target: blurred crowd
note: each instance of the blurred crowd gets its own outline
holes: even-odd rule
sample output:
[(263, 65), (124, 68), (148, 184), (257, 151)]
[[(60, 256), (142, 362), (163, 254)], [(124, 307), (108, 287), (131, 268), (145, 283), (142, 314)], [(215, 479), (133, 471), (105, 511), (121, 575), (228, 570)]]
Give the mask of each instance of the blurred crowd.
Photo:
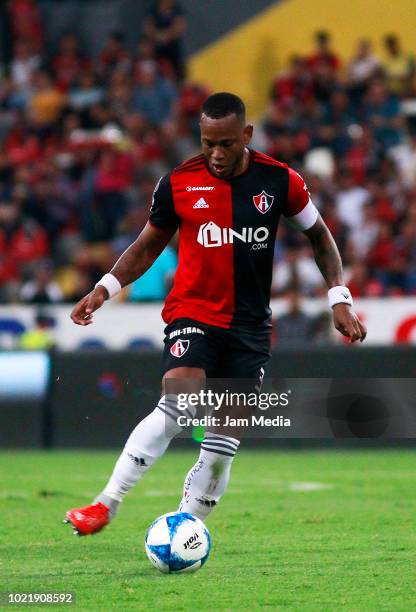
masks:
[[(76, 32), (66, 32), (54, 52), (46, 51), (38, 5), (32, 0), (14, 0), (8, 4), (12, 15), (12, 53), (0, 79), (0, 302), (51, 303), (77, 300), (85, 294), (135, 238), (147, 219), (153, 189), (160, 176), (195, 152), (198, 146), (198, 111), (207, 94), (205, 87), (186, 82), (181, 50), (181, 40), (186, 24), (180, 5), (171, 0), (157, 0), (147, 13), (135, 50), (127, 50), (122, 32), (110, 32), (98, 57), (86, 56)], [(176, 250), (170, 246), (146, 276), (128, 290), (124, 297), (133, 300), (160, 300), (164, 298), (176, 268)]]
[[(263, 124), (266, 151), (275, 158), (285, 162), (303, 174), (308, 184), (312, 199), (327, 223), (341, 252), (346, 272), (346, 281), (354, 297), (370, 297), (416, 294), (416, 74), (413, 56), (401, 47), (400, 39), (394, 34), (386, 35), (382, 41), (384, 53), (381, 57), (375, 56), (370, 40), (358, 40), (356, 52), (349, 62), (343, 63), (332, 46), (330, 35), (323, 31), (315, 33), (315, 51), (308, 57), (294, 56), (288, 70), (276, 76), (271, 88), (271, 101)], [(315, 296), (325, 292), (321, 276), (312, 259), (310, 249), (299, 236), (282, 225), (279, 230), (273, 291), (277, 296), (289, 287), (297, 287), (304, 295)]]
[[(159, 177), (199, 149), (198, 116), (200, 105), (209, 93), (204, 85), (188, 82), (180, 45), (187, 21), (176, 0), (156, 0), (146, 16), (134, 51), (126, 47), (123, 32), (110, 32), (97, 58), (87, 56), (76, 32), (65, 32), (54, 51), (46, 50), (38, 6), (34, 0), (15, 0), (8, 3), (12, 52), (0, 76), (0, 302), (46, 303), (73, 302), (82, 297), (135, 238), (146, 222), (153, 189)], [(354, 297), (416, 294), (416, 88), (414, 60), (394, 34), (385, 36), (383, 57), (374, 55), (370, 41), (359, 41), (356, 54), (346, 63), (340, 60), (327, 32), (316, 33), (314, 53), (307, 57), (293, 57), (287, 70), (277, 75), (271, 86), (270, 101), (262, 121), (256, 127), (257, 139), (264, 151), (302, 173), (308, 183), (313, 201), (329, 225), (343, 256), (349, 286)], [(282, 223), (277, 243), (273, 295), (278, 296), (295, 291), (311, 297), (327, 292), (305, 240)], [(124, 292), (122, 299), (148, 301), (164, 299), (176, 267), (175, 245), (168, 248), (149, 272)], [(322, 335), (322, 322), (312, 328)]]

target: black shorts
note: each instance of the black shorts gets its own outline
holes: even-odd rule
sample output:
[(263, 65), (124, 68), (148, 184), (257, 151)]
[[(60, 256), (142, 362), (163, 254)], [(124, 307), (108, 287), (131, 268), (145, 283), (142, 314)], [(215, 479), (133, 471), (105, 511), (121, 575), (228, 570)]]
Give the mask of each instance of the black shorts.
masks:
[(189, 367), (202, 368), (208, 378), (235, 379), (262, 379), (265, 367), (270, 357), (270, 350), (271, 332), (270, 328), (261, 326), (240, 326), (230, 329), (226, 329), (202, 323), (186, 318), (179, 318), (165, 328), (164, 349), (162, 363), (162, 375), (171, 369), (182, 367)]

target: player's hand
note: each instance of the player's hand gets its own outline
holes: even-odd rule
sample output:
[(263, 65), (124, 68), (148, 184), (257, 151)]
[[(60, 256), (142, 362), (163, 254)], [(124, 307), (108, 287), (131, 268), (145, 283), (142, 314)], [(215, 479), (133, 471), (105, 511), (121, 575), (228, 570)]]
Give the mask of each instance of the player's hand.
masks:
[(337, 304), (333, 306), (333, 317), (335, 328), (345, 336), (350, 338), (350, 342), (354, 342), (358, 340), (363, 341), (367, 334), (367, 330), (364, 324), (359, 319), (351, 307), (345, 304)]
[(71, 318), (75, 324), (85, 326), (91, 324), (93, 321), (93, 312), (100, 308), (104, 302), (109, 297), (107, 291), (104, 286), (99, 285), (91, 292), (76, 304), (71, 313)]

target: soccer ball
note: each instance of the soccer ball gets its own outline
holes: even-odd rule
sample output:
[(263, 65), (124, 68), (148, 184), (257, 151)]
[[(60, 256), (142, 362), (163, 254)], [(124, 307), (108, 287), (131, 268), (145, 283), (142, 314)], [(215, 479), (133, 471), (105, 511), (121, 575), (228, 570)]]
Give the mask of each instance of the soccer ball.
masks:
[(146, 533), (145, 544), (145, 551), (152, 564), (159, 570), (164, 573), (193, 572), (200, 568), (207, 560), (211, 546), (210, 534), (202, 521), (189, 513), (182, 512), (176, 513), (166, 513), (159, 517), (151, 524)]

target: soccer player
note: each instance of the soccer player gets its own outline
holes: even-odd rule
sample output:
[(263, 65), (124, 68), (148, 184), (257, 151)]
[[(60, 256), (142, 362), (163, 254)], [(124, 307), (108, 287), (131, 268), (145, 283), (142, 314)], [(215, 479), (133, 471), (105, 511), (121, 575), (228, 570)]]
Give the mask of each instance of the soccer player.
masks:
[[(121, 256), (114, 266), (74, 308), (70, 317), (77, 325), (91, 325), (95, 311), (148, 269), (179, 229), (179, 261), (173, 287), (166, 300), (162, 315), (166, 323), (163, 359), (163, 388), (173, 381), (202, 381), (209, 377), (260, 381), (270, 354), (271, 311), (269, 305), (274, 245), (278, 222), (281, 215), (310, 239), (317, 264), (329, 288), (328, 294), (335, 327), (352, 342), (364, 340), (367, 331), (352, 309), (351, 293), (343, 284), (342, 264), (335, 242), (311, 200), (306, 186), (300, 175), (286, 165), (249, 148), (254, 126), (246, 124), (244, 102), (232, 93), (216, 93), (208, 98), (202, 106), (200, 121), (202, 154), (188, 160), (160, 179), (155, 189), (148, 223), (135, 241)], [(102, 529), (114, 516), (125, 495), (166, 450), (171, 440), (181, 431), (177, 418), (184, 413), (179, 410), (174, 394), (163, 392), (156, 408), (136, 426), (128, 439), (105, 488), (89, 506), (69, 510), (65, 518), (79, 535), (92, 534)], [(178, 509), (205, 519), (218, 502), (227, 487), (232, 461), (241, 441), (226, 429), (209, 429), (202, 443), (199, 458), (186, 477), (183, 497)]]

